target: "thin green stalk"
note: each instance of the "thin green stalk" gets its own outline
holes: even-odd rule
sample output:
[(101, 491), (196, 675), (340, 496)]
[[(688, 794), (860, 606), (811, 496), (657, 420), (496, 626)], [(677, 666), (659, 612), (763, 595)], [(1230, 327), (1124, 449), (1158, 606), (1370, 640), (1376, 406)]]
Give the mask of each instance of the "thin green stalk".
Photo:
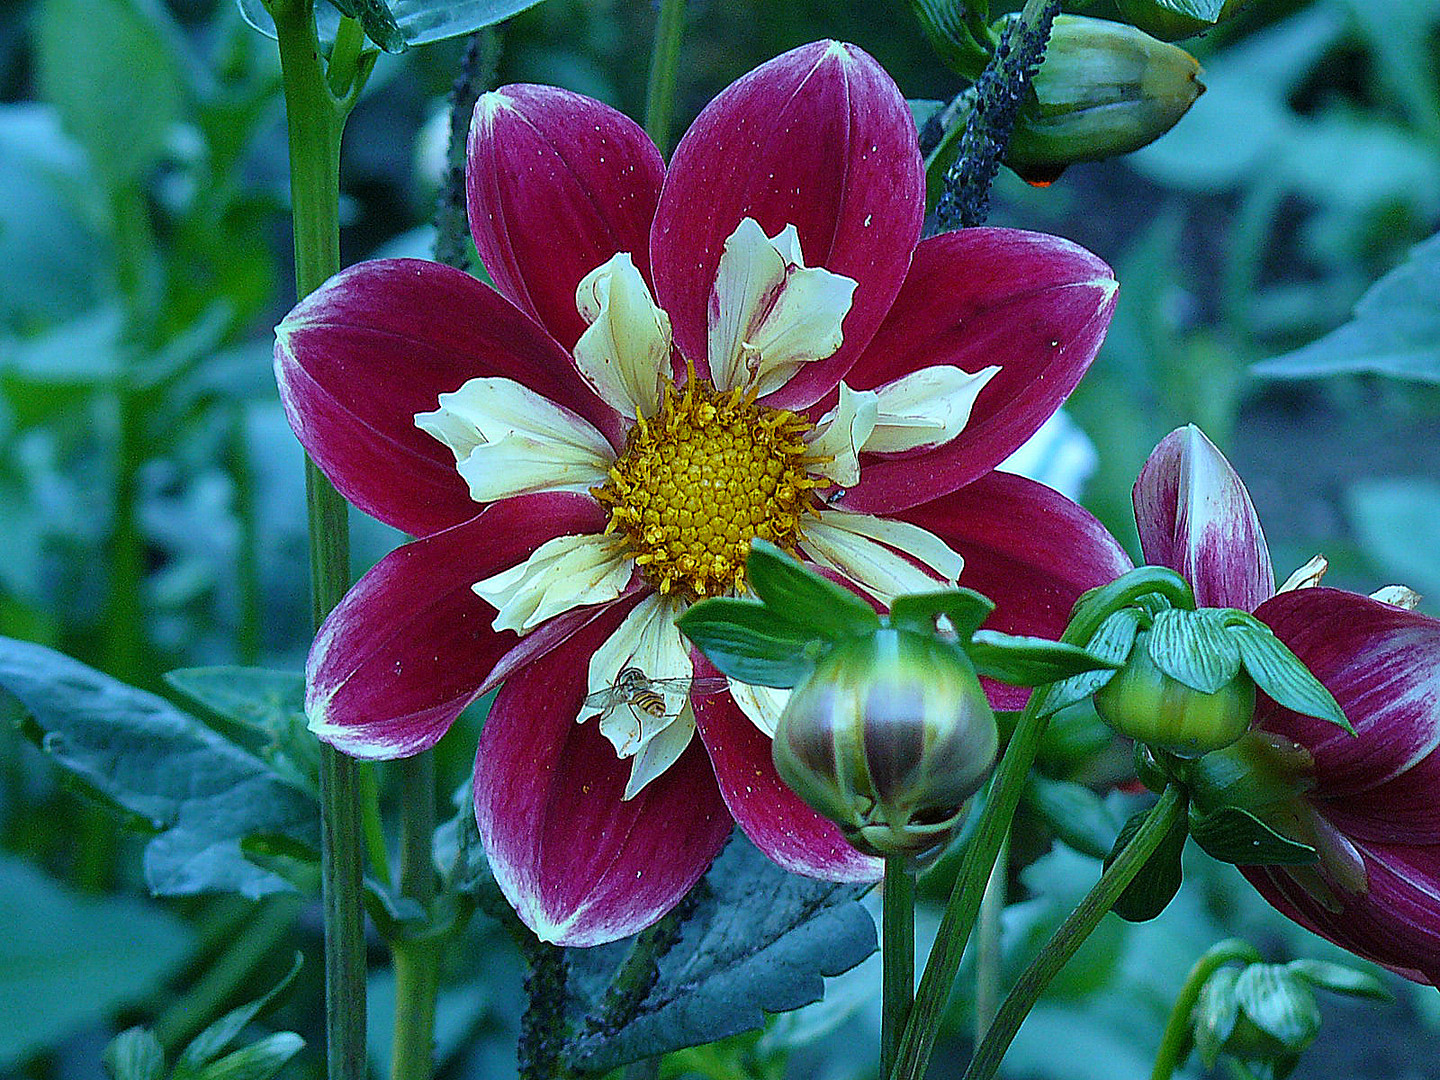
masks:
[(1191, 1035), (1191, 1016), (1205, 982), (1220, 968), (1231, 962), (1257, 963), (1263, 958), (1253, 946), (1238, 939), (1226, 939), (1210, 947), (1197, 961), (1188, 974), (1169, 1016), (1158, 1050), (1150, 1080), (1171, 1080), (1189, 1047)]
[[(288, 126), (297, 293), (302, 299), (339, 270), (339, 154), (344, 122), (367, 72), (362, 62), (345, 98), (337, 98), (327, 83), (314, 21), (313, 0), (271, 0), (270, 9), (278, 39)], [(361, 881), (363, 856), (357, 762), (322, 744), (320, 774), (322, 903), (325, 933), (327, 1063), (329, 1080), (365, 1080), (366, 963)], [(312, 587), (312, 613), (317, 626), (344, 594), (349, 582), (349, 537), (345, 503), (313, 463), (307, 460), (306, 481)]]
[(1021, 975), (1002, 1005), (964, 1074), (964, 1080), (991, 1080), (1022, 1022), (1048, 984), (1090, 935), (1186, 810), (1187, 799), (1183, 789), (1171, 784), (1152, 808), (1133, 837)]
[[(441, 940), (432, 935), (393, 942), (392, 950), (396, 984), (396, 1004), (391, 1075), (394, 1080), (429, 1080), (433, 1072), (436, 1003), (438, 991)], [(432, 909), (438, 889), (430, 846), (436, 826), (435, 789), (435, 765), (433, 751), (427, 751), (396, 764), (401, 776), (400, 867), (400, 888), (403, 895), (417, 902), (428, 913)]]
[(905, 855), (885, 856), (882, 892), (882, 984), (881, 1076), (888, 1075), (895, 1063), (901, 1034), (914, 999), (914, 876), (907, 868)]
[(359, 767), (361, 798), (362, 828), (370, 869), (380, 884), (388, 888), (392, 883), (389, 861), (389, 857), (380, 810), (380, 799), (376, 763), (361, 763)]
[(207, 965), (203, 975), (182, 998), (160, 1015), (152, 1030), (166, 1051), (173, 1052), (219, 1016), (266, 958), (291, 935), (300, 904), (297, 896), (281, 895), (260, 902), (221, 953)]
[(1039, 714), (1044, 688), (1032, 694), (992, 779), (985, 805), (965, 852), (935, 942), (925, 966), (912, 1009), (901, 1040), (896, 1068), (889, 1074), (893, 1080), (919, 1080), (924, 1076), (938, 1030), (940, 1015), (947, 1000), (987, 884), (1049, 719)]
[(645, 130), (657, 147), (668, 156), (677, 75), (685, 11), (685, 0), (661, 0), (648, 84), (645, 111)]
[(261, 588), (259, 562), (259, 531), (252, 470), (243, 407), (237, 407), (231, 411), (226, 453), (234, 494), (234, 507), (239, 526), (236, 567), (237, 589), (239, 598), (236, 634), (236, 657), (242, 665), (253, 666), (259, 662), (261, 650)]
[(995, 1016), (1000, 998), (1002, 956), (1001, 951), (1001, 919), (1007, 896), (1009, 834), (1007, 830), (982, 896), (976, 931), (975, 1040), (977, 1046)]

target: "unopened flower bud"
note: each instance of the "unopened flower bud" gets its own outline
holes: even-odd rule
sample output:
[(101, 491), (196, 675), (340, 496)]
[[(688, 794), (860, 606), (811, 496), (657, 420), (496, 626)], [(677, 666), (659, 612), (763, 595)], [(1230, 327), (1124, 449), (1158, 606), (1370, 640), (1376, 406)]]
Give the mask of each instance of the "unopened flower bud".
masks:
[(1070, 164), (1107, 158), (1137, 150), (1169, 131), (1205, 89), (1198, 79), (1200, 64), (1188, 53), (1126, 24), (1082, 16), (1057, 15), (1043, 61), (1032, 81), (1031, 92), (1017, 119), (1005, 161), (1027, 180), (1051, 179)]
[(1231, 680), (1212, 694), (1197, 690), (1162, 672), (1152, 659), (1143, 633), (1137, 640), (1125, 666), (1094, 694), (1095, 711), (1117, 732), (1144, 744), (1186, 757), (1194, 757), (1229, 746), (1247, 732), (1254, 714), (1256, 689), (1253, 679), (1242, 669)]
[(1250, 4), (1253, 0), (1226, 0), (1213, 22), (1180, 12), (1155, 0), (1116, 0), (1118, 8), (1126, 20), (1138, 28), (1164, 41), (1175, 41), (1205, 32), (1237, 15)]
[(932, 636), (886, 627), (864, 637), (842, 640), (822, 659), (809, 679), (794, 691), (778, 723), (773, 744), (773, 758), (779, 775), (808, 805), (839, 825), (851, 844), (869, 854), (919, 854), (943, 842), (961, 818), (966, 801), (979, 788), (993, 766), (998, 744), (995, 718), (970, 660), (959, 648)]

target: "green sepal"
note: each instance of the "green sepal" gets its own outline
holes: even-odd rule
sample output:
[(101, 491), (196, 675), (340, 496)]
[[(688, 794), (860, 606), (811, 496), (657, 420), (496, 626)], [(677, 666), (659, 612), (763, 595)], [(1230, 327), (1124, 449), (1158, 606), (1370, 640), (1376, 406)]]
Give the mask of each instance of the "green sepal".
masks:
[(149, 1030), (142, 1027), (132, 1027), (120, 1033), (106, 1047), (103, 1053), (103, 1061), (111, 1080), (161, 1080), (164, 1072), (164, 1052), (158, 1040)]
[(358, 20), (367, 37), (385, 52), (394, 54), (405, 51), (409, 46), (404, 33), (384, 0), (330, 0), (331, 4), (344, 15)]
[(855, 594), (803, 565), (771, 543), (757, 538), (751, 541), (746, 566), (747, 581), (758, 598), (771, 608), (771, 616), (811, 631), (811, 635), (837, 640), (841, 638), (867, 634), (880, 627), (879, 617), (869, 604)]
[(268, 991), (259, 998), (230, 1010), (199, 1033), (186, 1047), (177, 1060), (172, 1080), (186, 1080), (199, 1074), (225, 1052), (248, 1024), (277, 1005), (285, 993), (293, 984), (303, 965), (303, 955), (296, 952), (289, 972)]
[(1123, 666), (1123, 662), (1098, 655), (1082, 647), (1037, 637), (1011, 635), (995, 631), (982, 630), (976, 632), (968, 645), (962, 645), (970, 657), (978, 673), (1013, 685), (1035, 687), (1093, 671), (1114, 671)]
[(1118, 831), (1116, 818), (1107, 804), (1089, 788), (1081, 784), (1052, 779), (1032, 773), (1022, 794), (1022, 800), (1049, 828), (1060, 841), (1077, 852), (1098, 859), (1104, 859), (1113, 848)]
[(1048, 775), (1059, 777), (1070, 776), (1083, 769), (1085, 765), (1115, 742), (1116, 735), (1096, 714), (1088, 700), (1060, 710), (1050, 717), (1042, 736), (1036, 759), (1037, 765)]
[(1193, 610), (1167, 609), (1156, 614), (1147, 639), (1147, 649), (1152, 660), (1163, 673), (1201, 693), (1214, 694), (1229, 684), (1239, 671), (1241, 664), (1241, 649), (1225, 625), (1221, 608)]
[(1214, 859), (1236, 865), (1305, 865), (1315, 862), (1319, 856), (1314, 848), (1282, 836), (1248, 811), (1235, 806), (1223, 806), (1205, 815), (1191, 811), (1190, 831), (1199, 846)]
[(1105, 621), (1116, 611), (1139, 604), (1152, 612), (1163, 607), (1177, 607), (1192, 610), (1196, 607), (1192, 588), (1178, 573), (1166, 567), (1148, 565), (1135, 568), (1108, 584), (1091, 589), (1082, 594), (1073, 607), (1069, 622), (1061, 640), (1082, 645), (1089, 642)]
[(227, 1055), (194, 1075), (194, 1080), (272, 1080), (305, 1045), (304, 1039), (296, 1033), (286, 1031), (273, 1033)]
[(1373, 974), (1343, 965), (1321, 960), (1303, 959), (1290, 962), (1286, 967), (1291, 974), (1317, 987), (1343, 995), (1381, 1001), (1394, 1001), (1394, 996), (1379, 978)]
[(1239, 1016), (1239, 1002), (1235, 994), (1235, 983), (1239, 973), (1238, 969), (1226, 967), (1218, 970), (1208, 978), (1202, 987), (1192, 1012), (1192, 1030), (1196, 1052), (1207, 1069), (1214, 1068), (1223, 1049), (1224, 1043), (1234, 1029)]
[(973, 81), (983, 72), (989, 60), (993, 45), (987, 25), (989, 19), (988, 0), (910, 0), (910, 5), (932, 46), (945, 64), (958, 74)]
[(806, 678), (829, 643), (815, 631), (777, 618), (774, 609), (764, 603), (736, 598), (711, 598), (693, 605), (677, 619), (676, 625), (723, 674), (746, 683), (779, 688), (793, 687)]
[[(1117, 899), (1111, 910), (1129, 922), (1145, 922), (1157, 917), (1168, 905), (1180, 889), (1183, 879), (1181, 860), (1187, 834), (1186, 817), (1180, 815), (1135, 877)], [(1147, 818), (1148, 811), (1142, 811), (1132, 816), (1121, 829), (1104, 863), (1107, 870)]]
[(1274, 1054), (1271, 1059), (1282, 1059), (1305, 1050), (1318, 1034), (1321, 1017), (1313, 992), (1307, 983), (1290, 975), (1282, 965), (1268, 964), (1251, 964), (1241, 971), (1235, 982), (1234, 993), (1241, 1011), (1258, 1028), (1275, 1039), (1289, 1054)]
[(1309, 670), (1301, 660), (1265, 626), (1257, 620), (1251, 618), (1229, 628), (1229, 635), (1237, 642), (1245, 669), (1259, 688), (1283, 707), (1300, 714), (1330, 722), (1354, 736), (1354, 730), (1334, 696)]
[(1084, 646), (1086, 652), (1091, 656), (1115, 666), (1094, 669), (1065, 679), (1052, 686), (1042, 707), (1042, 713), (1051, 713), (1074, 704), (1091, 696), (1108, 682), (1129, 657), (1141, 625), (1146, 618), (1145, 613), (1133, 607), (1123, 607), (1110, 613)]
[(937, 621), (942, 616), (949, 620), (949, 630), (962, 645), (970, 640), (996, 606), (988, 597), (969, 589), (956, 588), (936, 592), (908, 594), (897, 597), (891, 605), (888, 617), (889, 625), (925, 634), (937, 633)]

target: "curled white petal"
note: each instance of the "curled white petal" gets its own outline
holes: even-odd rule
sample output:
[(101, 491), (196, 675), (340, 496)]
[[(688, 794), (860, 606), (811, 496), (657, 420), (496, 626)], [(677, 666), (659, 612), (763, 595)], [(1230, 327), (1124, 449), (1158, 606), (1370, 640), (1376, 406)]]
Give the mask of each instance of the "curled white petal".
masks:
[(867, 515), (823, 509), (815, 521), (807, 524), (799, 548), (817, 563), (840, 572), (887, 605), (901, 593), (932, 590), (944, 586), (954, 586), (963, 567), (963, 558), (933, 533), (909, 523)]
[(939, 365), (921, 369), (877, 388), (877, 415), (873, 431), (862, 449), (876, 453), (896, 452), (943, 444), (955, 438), (968, 422), (976, 397), (1000, 368), (988, 366), (973, 374), (951, 365)]
[(495, 377), (471, 378), (455, 392), (439, 394), (437, 411), (416, 414), (415, 425), (449, 447), (456, 459), (458, 470), (469, 486), (472, 499), (483, 503), (531, 492), (565, 490), (583, 491), (603, 481), (615, 454), (606, 439), (584, 419), (513, 380)]
[(842, 323), (849, 310), (857, 282), (819, 267), (805, 267), (794, 225), (789, 225), (774, 237), (767, 237), (755, 219), (746, 217), (726, 241), (710, 302), (708, 346), (712, 376), (716, 387), (725, 390), (754, 386), (761, 396), (783, 385), (803, 364), (831, 356), (843, 342)]
[(839, 400), (836, 406), (822, 417), (809, 441), (811, 453), (832, 458), (811, 468), (811, 472), (828, 478), (843, 488), (853, 487), (859, 481), (860, 473), (858, 455), (870, 437), (877, 420), (877, 395), (871, 391), (853, 391), (842, 381), (839, 387)]
[(499, 612), (492, 626), (497, 630), (513, 630), (523, 635), (551, 617), (576, 607), (604, 602), (620, 596), (632, 572), (630, 561), (622, 556), (622, 544), (615, 537), (596, 534), (558, 536), (544, 543), (524, 562), (474, 584), (471, 589)]
[(666, 771), (684, 752), (695, 732), (696, 726), (693, 710), (688, 703), (673, 721), (653, 735), (637, 752), (632, 761), (631, 772), (622, 799), (629, 800), (639, 793), (647, 785)]
[(1324, 555), (1316, 554), (1303, 565), (1295, 570), (1277, 590), (1277, 594), (1317, 586), (1328, 569), (1328, 561)]
[[(632, 757), (674, 720), (687, 704), (693, 666), (689, 652), (676, 626), (677, 600), (654, 593), (640, 602), (591, 657), (587, 679), (587, 695), (611, 694), (598, 711), (601, 732), (613, 744), (618, 757)], [(620, 673), (629, 667), (639, 670), (653, 708), (663, 709), (659, 716), (622, 691)], [(597, 714), (583, 711), (578, 718), (582, 722)]]
[(585, 276), (577, 286), (576, 301), (579, 312), (590, 324), (575, 345), (574, 355), (581, 374), (603, 400), (624, 414), (652, 416), (660, 406), (662, 377), (670, 373), (671, 327), (668, 315), (654, 303), (647, 285), (628, 253), (621, 252)]
[(729, 680), (729, 688), (732, 698), (745, 716), (764, 734), (772, 739), (781, 714), (789, 700), (792, 690), (754, 685)]

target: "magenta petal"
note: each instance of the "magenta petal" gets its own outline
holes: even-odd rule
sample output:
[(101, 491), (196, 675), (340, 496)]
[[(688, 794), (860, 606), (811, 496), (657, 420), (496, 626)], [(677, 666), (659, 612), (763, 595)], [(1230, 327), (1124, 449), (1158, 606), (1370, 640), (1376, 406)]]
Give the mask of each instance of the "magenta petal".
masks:
[(747, 215), (773, 237), (788, 224), (796, 226), (805, 263), (856, 279), (858, 286), (843, 326), (844, 344), (831, 358), (807, 365), (767, 403), (794, 408), (810, 404), (833, 388), (872, 336), (899, 289), (920, 232), (923, 217), (924, 176), (909, 108), (887, 72), (856, 46), (827, 41), (801, 46), (759, 67), (727, 88), (705, 108), (675, 150), (650, 238), (659, 303), (669, 312), (677, 344), (702, 369), (707, 356), (707, 312), (724, 243)]
[(587, 97), (554, 87), (519, 84), (486, 94), (477, 102), (468, 144), (467, 182), (469, 219), (479, 254), (500, 292), (539, 321), (569, 350), (586, 328), (576, 306), (576, 288), (583, 277), (619, 252), (629, 252), (641, 273), (649, 278), (649, 231), (664, 174), (662, 156), (639, 126), (623, 114)]
[[(1349, 812), (1358, 812), (1364, 798), (1387, 821), (1393, 816), (1396, 827), (1438, 822), (1434, 785), (1440, 778), (1437, 749), (1440, 745), (1440, 620), (1340, 590), (1312, 588), (1278, 594), (1255, 612), (1335, 696), (1356, 731), (1355, 737), (1323, 721), (1297, 715), (1264, 699), (1259, 710), (1260, 726), (1305, 745), (1315, 757), (1316, 800), (1334, 799)], [(1440, 842), (1438, 831), (1430, 842)]]
[(1236, 608), (1250, 612), (1275, 593), (1274, 573), (1260, 522), (1245, 486), (1223, 455), (1194, 424), (1172, 432), (1158, 444), (1141, 470), (1133, 490), (1134, 509), (1142, 547), (1147, 563), (1173, 568), (1191, 583), (1199, 606)]
[(586, 688), (588, 658), (633, 606), (622, 601), (539, 661), (511, 676), (501, 689), (482, 729), (475, 766), (475, 809), (480, 832), (496, 881), (523, 921), (542, 939), (564, 945), (594, 946), (643, 930), (673, 907), (706, 870), (733, 828), (700, 741), (694, 739), (678, 761), (630, 801), (621, 801), (631, 763), (619, 759), (593, 719), (577, 725)]
[(492, 630), (495, 610), (472, 591), (472, 583), (523, 561), (539, 545), (554, 536), (595, 532), (604, 527), (604, 515), (593, 499), (569, 493), (528, 495), (493, 504), (468, 522), (398, 548), (379, 562), (344, 597), (323, 624), (311, 648), (307, 668), (307, 713), (312, 729), (323, 740), (356, 757), (384, 759), (413, 755), (435, 744), (478, 692), (492, 666), (519, 641), (513, 632)]
[[(993, 472), (957, 491), (895, 515), (929, 530), (955, 548), (966, 560), (958, 583), (987, 595), (997, 605), (984, 627), (1008, 633), (1057, 639), (1066, 627), (1072, 607), (1083, 591), (1109, 582), (1131, 569), (1131, 562), (1119, 544), (1089, 512), (1048, 487), (1016, 475)], [(987, 681), (987, 692), (996, 709), (1021, 709), (1030, 691)]]
[(744, 715), (727, 692), (698, 698), (694, 702), (697, 726), (710, 757), (726, 805), (749, 839), (774, 862), (788, 871), (824, 880), (869, 882), (881, 879), (883, 868), (880, 860), (862, 854), (845, 841), (838, 827), (812, 810), (781, 781), (772, 763), (771, 740)]
[(1114, 274), (1104, 262), (1072, 242), (1044, 234), (1005, 229), (973, 228), (948, 233), (923, 240), (887, 318), (845, 379), (853, 389), (871, 389), (931, 365), (953, 365), (972, 373), (996, 364), (1001, 368), (979, 394), (966, 427), (948, 444), (904, 455), (862, 456), (861, 481), (847, 496), (846, 505), (866, 512), (887, 513), (955, 490), (991, 470), (1030, 437), (1069, 395), (1096, 355), (1113, 313), (1117, 292)]
[(300, 442), (346, 498), (379, 519), (411, 534), (426, 535), (470, 519), (478, 511), (446, 445), (415, 426), (415, 414), (436, 409), (439, 393), (454, 391), (473, 376), (507, 376), (585, 417), (609, 435), (618, 433), (617, 417), (584, 386), (568, 355), (534, 322), (486, 286), (466, 274), (440, 264), (410, 259), (364, 262), (341, 272), (302, 302), (276, 328), (275, 366), (282, 402)]
[(1240, 867), (1242, 873), (1275, 908), (1295, 921), (1359, 956), (1375, 961), (1415, 981), (1440, 985), (1440, 848), (1359, 843), (1367, 874), (1367, 891), (1359, 895), (1337, 894), (1344, 908), (1333, 912), (1322, 906), (1280, 868)]

